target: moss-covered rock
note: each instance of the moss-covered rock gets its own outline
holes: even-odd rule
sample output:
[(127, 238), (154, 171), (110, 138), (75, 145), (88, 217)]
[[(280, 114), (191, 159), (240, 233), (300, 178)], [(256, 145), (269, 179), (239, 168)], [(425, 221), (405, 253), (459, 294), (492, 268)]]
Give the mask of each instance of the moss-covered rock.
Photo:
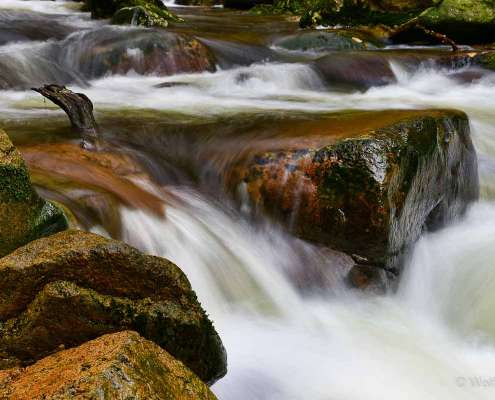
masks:
[(348, 112), (331, 115), (324, 119), (280, 122), (270, 129), (270, 140), (260, 140), (239, 159), (235, 161), (226, 178), (227, 186), (233, 193), (244, 193), (254, 205), (253, 209), (265, 212), (281, 221), (294, 233), (302, 238), (327, 245), (351, 255), (358, 255), (366, 265), (394, 268), (400, 266), (400, 255), (416, 240), (425, 229), (434, 229), (462, 214), (469, 203), (478, 197), (478, 183), (476, 155), (470, 137), (467, 117), (461, 111), (419, 111)]
[(343, 30), (331, 30), (325, 31), (322, 30), (318, 31), (305, 31), (279, 39), (273, 44), (279, 48), (291, 51), (301, 51), (319, 53), (340, 50), (362, 50), (375, 49), (381, 47), (379, 43), (366, 36), (361, 33)]
[(491, 70), (495, 70), (495, 51), (490, 51), (486, 52), (483, 52), (477, 55), (474, 60), (476, 64), (477, 64), (483, 67)]
[(215, 400), (216, 398), (205, 384), (186, 367), (161, 348), (130, 330), (117, 333), (105, 335), (72, 349), (64, 350), (43, 359), (24, 369), (13, 369), (0, 372), (0, 398), (7, 400), (76, 400), (91, 399), (112, 400), (116, 399), (177, 400)]
[(91, 12), (92, 18), (113, 18), (113, 23), (125, 24), (123, 23), (138, 25), (164, 27), (168, 26), (169, 21), (181, 21), (181, 19), (167, 9), (161, 0), (85, 0), (85, 9)]
[(186, 277), (178, 267), (165, 259), (144, 255), (126, 244), (81, 231), (66, 231), (47, 238), (34, 241), (0, 260), (0, 321), (4, 321), (1, 328), (0, 353), (4, 353), (4, 358), (15, 357), (24, 363), (28, 363), (56, 350), (59, 345), (74, 346), (108, 332), (130, 328), (136, 330), (149, 339), (155, 341), (183, 362), (205, 381), (212, 382), (226, 373), (225, 351), (217, 334), (199, 303)]
[(435, 3), (435, 1), (418, 1), (402, 2), (395, 4), (397, 2), (387, 1), (353, 0), (310, 0), (304, 8), (300, 21), (300, 25), (304, 27), (308, 26), (323, 25), (333, 26), (339, 24), (354, 26), (361, 25), (372, 25), (383, 24), (389, 26), (399, 25), (418, 15), (427, 7)]
[(62, 211), (53, 204), (44, 200), (37, 194), (32, 186), (27, 168), (19, 152), (13, 145), (6, 133), (0, 130), (0, 256), (4, 256), (19, 247), (31, 241), (67, 228), (67, 221)]
[(461, 43), (489, 43), (495, 41), (495, 0), (443, 0), (438, 6), (432, 7), (423, 12), (419, 17), (419, 22), (428, 28), (440, 32)]
[(118, 10), (113, 16), (111, 20), (112, 24), (125, 25), (132, 25), (150, 27), (161, 27), (163, 28), (168, 26), (168, 20), (161, 17), (157, 17), (156, 13), (152, 13), (143, 6), (136, 6), (132, 7), (125, 7)]

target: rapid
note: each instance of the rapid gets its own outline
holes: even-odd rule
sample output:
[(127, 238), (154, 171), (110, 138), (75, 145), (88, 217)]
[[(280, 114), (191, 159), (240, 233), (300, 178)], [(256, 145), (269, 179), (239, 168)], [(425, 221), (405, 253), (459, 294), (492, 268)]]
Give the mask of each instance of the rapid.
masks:
[[(390, 84), (361, 91), (343, 91), (324, 81), (314, 67), (311, 55), (287, 54), (259, 44), (256, 40), (230, 43), (226, 32), (211, 32), (211, 25), (224, 19), (225, 10), (210, 10), (203, 19), (193, 7), (175, 9), (189, 16), (194, 34), (217, 47), (224, 58), (217, 72), (182, 73), (163, 77), (153, 73), (98, 74), (88, 66), (74, 63), (74, 53), (83, 54), (89, 45), (84, 39), (91, 30), (124, 30), (132, 31), (138, 28), (105, 28), (103, 22), (94, 22), (71, 2), (3, 0), (0, 5), (0, 34), (9, 21), (53, 21), (52, 32), (41, 32), (37, 39), (24, 34), (0, 45), (0, 119), (17, 145), (35, 144), (61, 140), (66, 115), (28, 88), (55, 80), (87, 95), (94, 103), (98, 121), (114, 152), (134, 156), (147, 167), (148, 174), (133, 181), (138, 187), (157, 196), (163, 204), (164, 216), (124, 204), (117, 206), (123, 240), (145, 252), (169, 258), (183, 269), (223, 340), (228, 354), (228, 374), (211, 388), (220, 400), (328, 400), (493, 399), (495, 395), (495, 266), (495, 73), (482, 72), (473, 79), (465, 79), (463, 74), (471, 66), (445, 66), (428, 59), (413, 67), (400, 58), (388, 60), (396, 80)], [(364, 294), (346, 287), (343, 280), (350, 261), (329, 250), (297, 239), (271, 220), (253, 216), (248, 202), (235, 204), (219, 189), (217, 172), (237, 150), (227, 145), (242, 123), (271, 114), (282, 118), (290, 113), (315, 114), (341, 110), (425, 108), (456, 108), (465, 111), (470, 119), (472, 135), (479, 157), (481, 198), (460, 221), (435, 233), (425, 234), (417, 243), (396, 292), (383, 295)], [(105, 235), (113, 235), (103, 225), (94, 222), (86, 228)], [(125, 50), (139, 66), (139, 49), (131, 46)], [(283, 33), (295, 28), (275, 20), (274, 25)], [(2, 86), (2, 81), (17, 82), (13, 87)]]

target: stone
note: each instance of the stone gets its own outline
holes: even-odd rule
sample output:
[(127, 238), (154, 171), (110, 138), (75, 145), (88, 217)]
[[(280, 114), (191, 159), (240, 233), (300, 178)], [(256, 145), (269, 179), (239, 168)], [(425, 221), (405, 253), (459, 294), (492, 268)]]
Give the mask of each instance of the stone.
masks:
[(375, 49), (380, 46), (377, 42), (357, 32), (342, 30), (321, 30), (317, 31), (305, 31), (279, 39), (274, 42), (275, 46), (286, 50), (295, 51), (317, 52), (317, 53), (340, 50), (362, 50)]
[(171, 12), (168, 9), (160, 0), (85, 0), (85, 9), (91, 12), (93, 18), (113, 18), (113, 22), (118, 23), (129, 23), (142, 24), (146, 26), (167, 27), (170, 21), (178, 22), (182, 20)]
[(97, 235), (81, 231), (69, 230), (32, 242), (0, 260), (0, 329), (1, 333), (0, 352), (8, 359), (17, 359), (23, 364), (28, 364), (53, 352), (60, 346), (73, 347), (103, 334), (125, 329), (134, 329), (149, 340), (153, 340), (183, 362), (203, 380), (211, 383), (225, 374), (226, 370), (225, 350), (211, 322), (197, 300), (196, 296), (183, 272), (168, 260), (143, 254), (122, 242), (107, 239)]
[(27, 168), (20, 154), (4, 131), (0, 130), (0, 256), (4, 256), (19, 247), (33, 240), (49, 235), (67, 228), (67, 221), (62, 211), (52, 203), (46, 201), (39, 196), (33, 188)]
[(75, 400), (92, 399), (111, 400), (115, 399), (178, 400), (215, 400), (216, 398), (206, 385), (183, 364), (157, 345), (139, 336), (136, 332), (124, 331), (103, 336), (74, 348), (60, 351), (37, 362), (29, 367), (0, 371), (0, 398), (7, 400)]
[(367, 264), (391, 271), (400, 270), (403, 255), (425, 230), (434, 230), (462, 215), (468, 204), (477, 199), (479, 190), (476, 154), (471, 140), (468, 120), (464, 112), (449, 110), (422, 110), (396, 111), (358, 111), (330, 114), (322, 118), (279, 121), (263, 129), (271, 134), (268, 141), (259, 137), (230, 166), (225, 179), (227, 188), (234, 195), (250, 201), (253, 210), (267, 214), (281, 222), (294, 234), (306, 240), (327, 245), (336, 250), (353, 256), (357, 255)]
[(71, 36), (58, 44), (57, 55), (60, 64), (69, 70), (77, 71), (82, 76), (87, 79), (95, 79), (110, 75), (124, 75), (131, 72), (143, 75), (151, 75), (166, 76), (179, 73), (212, 72), (216, 70), (215, 58), (208, 48), (194, 37), (160, 29), (139, 28), (131, 29), (123, 29), (118, 26), (105, 26), (100, 28), (80, 32)]

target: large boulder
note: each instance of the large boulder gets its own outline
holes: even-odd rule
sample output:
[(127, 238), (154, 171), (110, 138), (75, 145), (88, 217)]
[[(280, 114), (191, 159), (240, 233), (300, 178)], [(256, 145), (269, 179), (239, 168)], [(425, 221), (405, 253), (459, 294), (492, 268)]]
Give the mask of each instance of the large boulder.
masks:
[(67, 228), (67, 221), (62, 211), (53, 204), (42, 199), (35, 191), (31, 183), (27, 168), (20, 154), (4, 131), (0, 130), (0, 256), (4, 256), (19, 247), (31, 241)]
[(300, 22), (301, 26), (327, 25), (332, 26), (341, 24), (350, 25), (373, 25), (382, 24), (390, 26), (399, 25), (416, 16), (428, 7), (438, 3), (441, 0), (406, 0), (402, 1), (388, 0), (310, 0), (306, 2)]
[(53, 50), (60, 65), (66, 65), (67, 69), (76, 71), (85, 78), (92, 79), (114, 74), (124, 74), (132, 72), (144, 75), (152, 74), (165, 76), (180, 73), (190, 73), (208, 71), (213, 72), (216, 68), (214, 56), (207, 47), (193, 37), (163, 30), (138, 28), (132, 29), (125, 29), (113, 26), (106, 26), (99, 29), (84, 31), (73, 35), (58, 44), (58, 48)]
[(140, 337), (136, 332), (124, 331), (117, 333), (105, 335), (75, 348), (61, 351), (43, 359), (24, 369), (15, 369), (0, 371), (0, 398), (7, 400), (75, 400), (92, 399), (111, 400), (115, 399), (180, 400), (215, 400), (216, 398), (205, 384), (186, 367), (157, 345)]
[(398, 65), (402, 69), (414, 74), (422, 65), (427, 66), (434, 65), (451, 69), (463, 69), (472, 62), (473, 53), (467, 52), (454, 52), (439, 50), (406, 51), (402, 50), (355, 51), (351, 50), (330, 52), (314, 61), (313, 67), (332, 89), (355, 90), (366, 90), (372, 87), (389, 85), (398, 81), (392, 65)]
[(443, 0), (438, 6), (429, 8), (419, 16), (419, 22), (426, 27), (435, 31), (440, 32), (461, 43), (492, 43), (495, 39), (495, 0)]
[(124, 243), (84, 232), (71, 230), (32, 242), (0, 260), (0, 315), (1, 327), (0, 352), (6, 365), (14, 363), (18, 360), (23, 364), (39, 359), (54, 351), (61, 346), (72, 347), (101, 335), (125, 329), (136, 330), (146, 338), (155, 342), (183, 362), (203, 380), (212, 383), (226, 373), (226, 356), (221, 341), (212, 324), (201, 307), (186, 277), (177, 266), (165, 259), (145, 255)]
[(268, 214), (285, 224), (294, 234), (307, 240), (324, 244), (353, 256), (359, 264), (381, 267), (396, 273), (401, 264), (401, 256), (418, 238), (424, 230), (435, 229), (463, 214), (467, 205), (478, 198), (477, 158), (471, 141), (468, 120), (463, 112), (448, 110), (398, 111), (360, 111), (331, 114), (325, 118), (278, 122), (265, 130), (271, 136), (253, 141), (233, 163), (226, 174), (226, 185), (231, 192), (251, 201), (251, 208)]

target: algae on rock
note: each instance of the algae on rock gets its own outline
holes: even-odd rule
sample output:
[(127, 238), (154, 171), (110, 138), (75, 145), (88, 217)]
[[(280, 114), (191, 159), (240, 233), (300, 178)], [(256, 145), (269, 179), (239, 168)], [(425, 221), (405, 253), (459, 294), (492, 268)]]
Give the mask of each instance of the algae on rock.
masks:
[(168, 10), (168, 8), (159, 0), (85, 0), (85, 8), (90, 11), (93, 18), (113, 18), (114, 23), (122, 24), (124, 23), (148, 26), (167, 27), (170, 21), (177, 22), (183, 20)]
[(81, 231), (65, 231), (33, 242), (0, 259), (0, 352), (6, 360), (18, 359), (24, 364), (53, 352), (60, 346), (75, 346), (103, 334), (125, 329), (133, 329), (163, 347), (195, 372), (204, 381), (211, 383), (226, 374), (226, 356), (222, 343), (211, 322), (199, 303), (185, 275), (176, 265), (165, 259), (145, 255), (124, 243)]
[(419, 237), (424, 230), (437, 228), (462, 215), (469, 203), (477, 199), (479, 191), (476, 154), (470, 138), (468, 119), (463, 112), (448, 110), (424, 110), (396, 111), (359, 111), (330, 114), (325, 118), (277, 123), (279, 140), (274, 132), (267, 145), (262, 139), (253, 149), (246, 149), (242, 157), (235, 160), (227, 173), (226, 184), (232, 193), (242, 193), (253, 202), (253, 210), (263, 211), (282, 222), (295, 234), (301, 238), (326, 245), (350, 255), (356, 255), (366, 263), (399, 271), (401, 264), (401, 256)]
[(46, 201), (39, 196), (32, 186), (27, 168), (19, 152), (13, 145), (6, 133), (0, 130), (0, 256), (4, 256), (19, 247), (33, 240), (49, 235), (67, 228), (68, 224), (63, 212), (52, 203)]

